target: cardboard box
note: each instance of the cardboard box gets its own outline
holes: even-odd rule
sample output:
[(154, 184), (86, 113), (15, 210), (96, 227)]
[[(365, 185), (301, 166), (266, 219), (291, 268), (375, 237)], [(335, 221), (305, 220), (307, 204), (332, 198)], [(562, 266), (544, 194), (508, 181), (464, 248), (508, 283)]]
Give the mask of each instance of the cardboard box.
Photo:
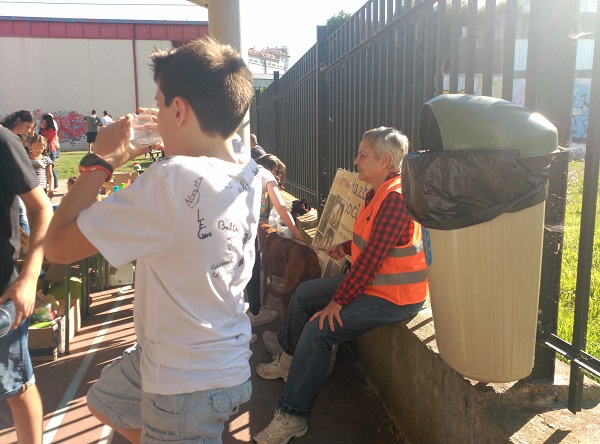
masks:
[(117, 268), (110, 266), (108, 284), (110, 286), (117, 286), (132, 285), (134, 282), (134, 267), (133, 263), (129, 263), (117, 269)]
[(29, 326), (28, 337), (28, 346), (30, 355), (32, 361), (52, 361), (57, 359), (60, 353), (64, 353), (64, 342), (65, 332), (64, 330), (65, 326), (64, 317), (60, 317), (50, 322), (44, 322)]

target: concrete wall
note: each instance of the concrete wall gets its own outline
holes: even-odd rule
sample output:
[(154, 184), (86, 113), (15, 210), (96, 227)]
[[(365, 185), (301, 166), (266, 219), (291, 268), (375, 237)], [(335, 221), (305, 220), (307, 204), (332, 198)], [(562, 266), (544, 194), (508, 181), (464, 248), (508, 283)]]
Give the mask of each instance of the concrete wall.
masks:
[(4, 62), (0, 75), (0, 117), (22, 109), (30, 110), (39, 119), (46, 112), (54, 114), (59, 124), (59, 135), (62, 151), (87, 149), (84, 118), (94, 108), (100, 117), (105, 109), (115, 118), (136, 111), (134, 60), (136, 61), (138, 106), (150, 106), (154, 103), (155, 87), (148, 57), (155, 47), (162, 49), (172, 49), (172, 41), (159, 41), (143, 40), (135, 41), (135, 52), (132, 40), (62, 39), (3, 37), (0, 47), (0, 59)]

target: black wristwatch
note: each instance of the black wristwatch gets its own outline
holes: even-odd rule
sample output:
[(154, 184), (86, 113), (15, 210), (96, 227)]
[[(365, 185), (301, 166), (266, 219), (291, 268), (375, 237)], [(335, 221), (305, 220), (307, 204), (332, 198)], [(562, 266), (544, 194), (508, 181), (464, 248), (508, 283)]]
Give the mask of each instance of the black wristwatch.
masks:
[(79, 172), (90, 172), (99, 170), (103, 170), (107, 173), (107, 177), (106, 181), (110, 181), (112, 177), (113, 167), (107, 162), (102, 158), (96, 154), (89, 153), (82, 158), (79, 165)]

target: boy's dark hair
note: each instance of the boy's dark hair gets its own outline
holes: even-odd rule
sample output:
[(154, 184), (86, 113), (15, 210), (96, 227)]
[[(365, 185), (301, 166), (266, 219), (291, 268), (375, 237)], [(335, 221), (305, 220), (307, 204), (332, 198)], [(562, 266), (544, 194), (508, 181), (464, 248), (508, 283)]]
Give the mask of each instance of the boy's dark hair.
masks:
[(154, 79), (164, 96), (166, 106), (169, 106), (175, 97), (181, 97), (189, 103), (199, 122), (202, 131), (210, 135), (219, 134), (225, 138), (230, 137), (240, 125), (248, 109), (253, 96), (252, 75), (240, 54), (231, 46), (222, 44), (209, 37), (205, 37), (169, 51), (158, 50), (151, 54), (151, 67), (154, 73)]

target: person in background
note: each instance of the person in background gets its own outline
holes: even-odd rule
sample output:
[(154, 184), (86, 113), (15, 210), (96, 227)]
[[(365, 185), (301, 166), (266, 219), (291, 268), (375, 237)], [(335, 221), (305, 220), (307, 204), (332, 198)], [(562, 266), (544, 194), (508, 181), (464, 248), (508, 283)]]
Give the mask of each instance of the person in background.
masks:
[(22, 135), (27, 138), (32, 135), (35, 127), (35, 120), (32, 113), (26, 110), (22, 110), (20, 111), (14, 112), (5, 117), (0, 124), (1, 125), (17, 135)]
[(53, 161), (53, 191), (58, 190), (58, 174), (55, 167), (57, 159), (59, 154), (58, 145), (57, 125), (51, 114), (44, 114), (40, 123), (40, 130), (39, 134), (46, 138), (47, 142), (47, 149), (49, 158)]
[(109, 111), (104, 110), (103, 113), (103, 117), (100, 119), (103, 127), (105, 127), (109, 125), (109, 124), (113, 122), (112, 116), (107, 112)]
[(69, 263), (99, 252), (116, 268), (136, 259), (134, 321), (137, 343), (104, 369), (87, 394), (88, 406), (93, 415), (132, 442), (221, 442), (225, 423), (251, 395), (250, 349), (251, 325), (245, 311), (244, 290), (251, 276), (260, 200), (261, 183), (255, 161), (239, 164), (231, 145), (231, 138), (246, 114), (253, 96), (252, 75), (240, 54), (231, 47), (206, 37), (168, 51), (157, 51), (151, 55), (158, 108), (152, 111), (164, 143), (165, 159), (154, 163), (129, 186), (95, 203), (99, 189), (116, 168), (143, 153), (147, 148), (130, 148), (129, 138), (133, 114), (121, 117), (99, 132), (92, 154), (85, 155), (80, 164), (80, 176), (58, 206), (50, 226), (46, 242), (48, 260), (55, 263)]
[(265, 379), (283, 378), (287, 382), (284, 393), (279, 400), (273, 421), (253, 438), (257, 444), (287, 443), (291, 439), (303, 436), (308, 430), (307, 421), (329, 368), (333, 347), (351, 340), (372, 329), (412, 317), (421, 309), (429, 293), (420, 226), (411, 219), (401, 192), (400, 166), (409, 146), (407, 137), (394, 128), (382, 127), (372, 129), (364, 133), (354, 162), (360, 179), (372, 186), (354, 224), (352, 239), (329, 248), (326, 254), (337, 260), (349, 254), (354, 258), (349, 273), (304, 282), (296, 289), (278, 337), (282, 351), (270, 364), (259, 364), (256, 369), (259, 376)]
[[(30, 111), (24, 110), (19, 110), (21, 111), (14, 112), (4, 118), (0, 125), (6, 128), (18, 136), (27, 155), (29, 152), (28, 144), (35, 127), (35, 120), (33, 115)], [(19, 196), (16, 197), (19, 204), (19, 223), (20, 227), (26, 234), (30, 234), (29, 224), (26, 212), (25, 205)]]
[(88, 153), (91, 153), (93, 144), (97, 136), (99, 127), (102, 127), (102, 123), (100, 119), (96, 114), (96, 110), (92, 110), (90, 115), (84, 116), (84, 120), (87, 126), (87, 132), (86, 132), (88, 147)]
[(256, 135), (252, 133), (250, 137), (251, 157), (256, 160), (257, 159), (262, 156), (266, 155), (266, 151), (257, 143), (257, 139)]
[(54, 165), (51, 159), (48, 155), (47, 150), (48, 143), (44, 136), (35, 133), (30, 140), (30, 152), (29, 157), (30, 161), (40, 185), (50, 199), (53, 197), (54, 190), (55, 188), (53, 182), (54, 178), (53, 173)]
[[(40, 186), (17, 134), (31, 133), (35, 125), (31, 113), (20, 111), (7, 117), (3, 123), (8, 122), (12, 129), (0, 128), (0, 303), (14, 305), (15, 315), (11, 331), (0, 339), (0, 398), (5, 399), (11, 409), (18, 442), (36, 444), (42, 444), (42, 432), (43, 408), (39, 392), (35, 383), (35, 378), (28, 348), (28, 337), (29, 317), (33, 312), (36, 295), (36, 287), (44, 255), (43, 241), (52, 213), (49, 200)], [(27, 208), (30, 229), (29, 248), (20, 272), (18, 272), (16, 264), (20, 248), (19, 209), (18, 196)]]
[[(279, 189), (284, 189), (286, 169), (285, 164), (276, 156), (269, 154), (255, 160), (259, 166), (258, 173), (262, 181), (262, 193), (259, 223), (267, 223), (272, 206), (275, 207), (282, 220), (292, 232), (295, 238), (303, 242), (303, 238), (283, 200)], [(261, 279), (260, 275), (261, 265), (259, 242), (256, 238), (255, 247), (257, 252), (251, 279), (246, 288), (249, 305), (248, 313), (252, 326), (256, 326), (271, 322), (277, 319), (278, 313), (263, 306), (261, 302)]]
[(237, 158), (240, 163), (247, 163), (250, 158), (250, 154), (248, 150), (245, 146), (241, 137), (238, 133), (234, 133), (231, 138), (231, 145), (234, 152)]

